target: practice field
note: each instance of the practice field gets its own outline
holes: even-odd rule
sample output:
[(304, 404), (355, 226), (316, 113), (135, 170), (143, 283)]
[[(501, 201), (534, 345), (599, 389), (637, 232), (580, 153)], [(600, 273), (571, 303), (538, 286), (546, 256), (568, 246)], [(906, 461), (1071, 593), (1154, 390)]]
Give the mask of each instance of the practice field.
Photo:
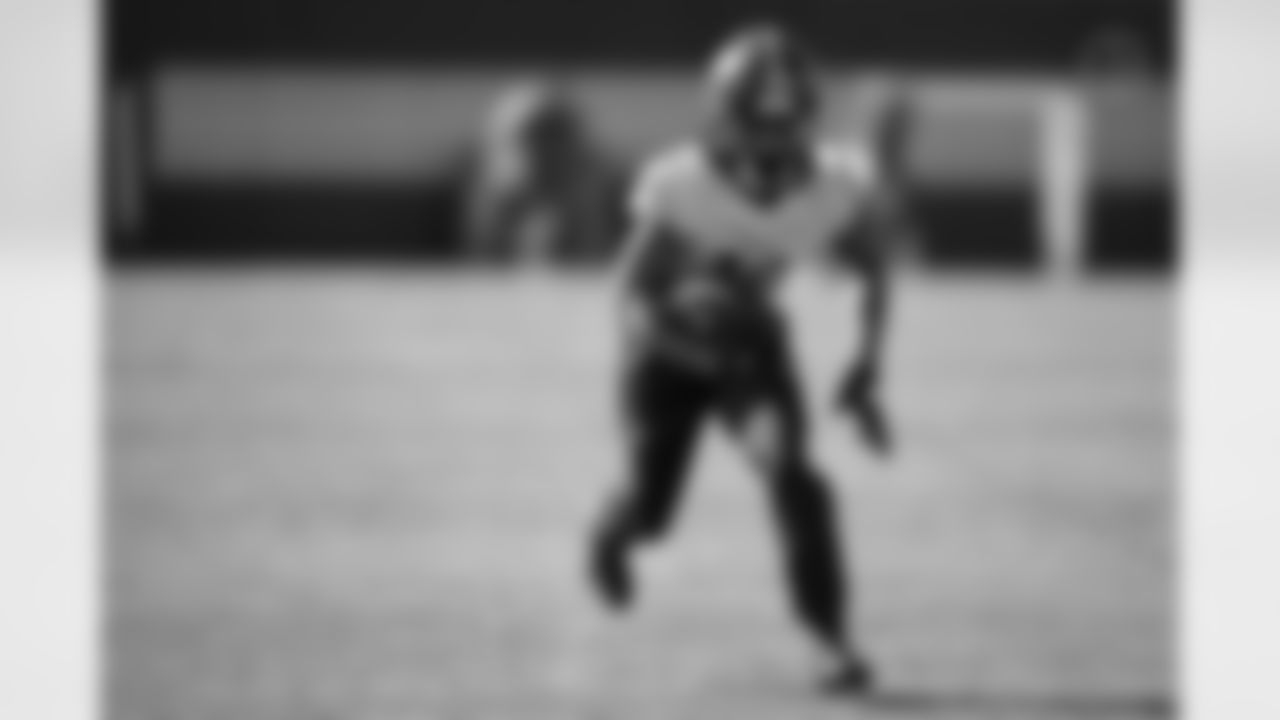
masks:
[(600, 279), (490, 276), (377, 270), (118, 271), (109, 282), (108, 701), (111, 720), (468, 720), (472, 719), (715, 720), (886, 718), (945, 720), (1131, 720), (1175, 715), (1172, 284), (1134, 279), (1057, 284), (1010, 277), (912, 277), (903, 284), (888, 392), (898, 418), (901, 452), (887, 464), (868, 457), (828, 412), (832, 379), (852, 338), (850, 297), (815, 281), (794, 292), (819, 431), (817, 450), (837, 482), (858, 589), (856, 616), (885, 680), (882, 696), (858, 703), (814, 695), (807, 649), (787, 614), (765, 500), (720, 436), (711, 432), (678, 526), (669, 542), (643, 558), (640, 606), (623, 620), (601, 613), (583, 580), (583, 536), (617, 468), (610, 401), (611, 307)]

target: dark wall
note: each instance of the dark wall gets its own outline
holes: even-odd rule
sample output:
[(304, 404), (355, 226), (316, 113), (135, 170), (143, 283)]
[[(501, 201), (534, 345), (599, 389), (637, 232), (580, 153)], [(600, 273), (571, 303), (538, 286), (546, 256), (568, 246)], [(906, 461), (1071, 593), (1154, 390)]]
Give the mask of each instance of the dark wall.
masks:
[(454, 260), (461, 254), (458, 188), (443, 183), (424, 187), (377, 188), (276, 185), (261, 186), (169, 184), (156, 188), (146, 241), (116, 246), (111, 254), (117, 260), (224, 260), (228, 261), (291, 260)]
[[(947, 70), (1066, 70), (1077, 65), (1085, 48), (1101, 34), (1119, 31), (1137, 42), (1156, 70), (1172, 74), (1176, 64), (1177, 5), (1168, 0), (467, 0), (106, 0), (104, 31), (109, 76), (145, 89), (157, 69), (179, 63), (250, 67), (265, 63), (333, 67), (407, 65), (421, 68), (457, 64), (529, 68), (548, 65), (692, 65), (734, 24), (763, 17), (784, 21), (807, 37), (827, 60)], [(113, 257), (419, 256), (440, 257), (452, 255), (454, 191), (446, 182), (419, 187), (204, 185), (148, 177), (149, 216), (144, 238), (120, 236), (109, 244)], [(945, 265), (978, 263), (1025, 266), (1037, 263), (1034, 197), (1028, 188), (996, 192), (926, 192), (917, 200), (927, 235), (926, 260)], [(1100, 192), (1093, 199), (1089, 227), (1091, 263), (1101, 266), (1172, 265), (1176, 262), (1176, 196), (1172, 187)], [(144, 91), (138, 97), (141, 134), (154, 137), (152, 97)], [(141, 143), (137, 163), (152, 167), (148, 143)]]
[[(157, 188), (147, 242), (140, 244), (115, 244), (110, 249), (114, 260), (164, 259), (233, 260), (293, 259), (330, 260), (415, 258), (425, 261), (455, 259), (461, 254), (458, 186), (442, 180), (419, 187), (390, 188), (261, 186), (171, 184)], [(1036, 268), (1046, 259), (1041, 255), (1036, 197), (1028, 188), (978, 191), (919, 191), (913, 197), (915, 219), (921, 232), (921, 259), (927, 266), (953, 268), (977, 267)], [(1177, 266), (1177, 195), (1173, 186), (1160, 186), (1096, 192), (1089, 202), (1084, 263), (1091, 269), (1168, 270)]]
[(761, 17), (783, 20), (808, 37), (824, 55), (837, 60), (886, 62), (934, 67), (1064, 67), (1072, 64), (1094, 32), (1119, 27), (1139, 39), (1157, 67), (1169, 68), (1175, 55), (1176, 6), (1168, 0), (628, 0), (470, 0), (459, 2), (417, 0), (109, 0), (113, 54), (122, 65), (145, 53), (161, 60), (302, 61), (306, 62), (610, 63), (688, 62), (698, 59), (730, 26)]

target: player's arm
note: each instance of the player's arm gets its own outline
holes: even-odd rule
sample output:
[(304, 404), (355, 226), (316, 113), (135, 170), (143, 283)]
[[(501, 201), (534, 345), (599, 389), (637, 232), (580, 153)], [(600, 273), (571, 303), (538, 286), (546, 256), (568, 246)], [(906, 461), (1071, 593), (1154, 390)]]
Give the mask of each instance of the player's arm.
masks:
[(901, 225), (893, 199), (886, 195), (875, 203), (866, 224), (855, 233), (853, 241), (857, 248), (850, 266), (863, 280), (863, 296), (861, 300), (860, 319), (863, 333), (857, 365), (877, 370), (881, 367), (890, 315), (892, 273), (890, 266), (890, 249)]
[(691, 245), (674, 220), (679, 203), (678, 167), (674, 174), (669, 156), (661, 156), (641, 170), (629, 199), (629, 229), (622, 249), (619, 276), (624, 340), (632, 351), (657, 352), (697, 370), (714, 370), (714, 356), (707, 344), (694, 336), (681, 313), (672, 304), (672, 288), (689, 268)]
[(899, 198), (882, 188), (869, 200), (866, 213), (856, 225), (849, 228), (840, 240), (837, 257), (839, 264), (861, 279), (862, 292), (857, 313), (861, 334), (857, 350), (838, 391), (837, 402), (840, 409), (850, 414), (873, 449), (887, 453), (892, 448), (892, 437), (880, 398), (885, 349), (890, 323), (893, 279), (891, 250), (903, 227)]
[(686, 331), (682, 317), (670, 304), (670, 286), (684, 269), (686, 246), (676, 229), (654, 218), (640, 217), (634, 222), (625, 242), (619, 269), (620, 302), (625, 342), (632, 351), (642, 348), (662, 354), (693, 369), (706, 370), (714, 369), (714, 356), (705, 345)]

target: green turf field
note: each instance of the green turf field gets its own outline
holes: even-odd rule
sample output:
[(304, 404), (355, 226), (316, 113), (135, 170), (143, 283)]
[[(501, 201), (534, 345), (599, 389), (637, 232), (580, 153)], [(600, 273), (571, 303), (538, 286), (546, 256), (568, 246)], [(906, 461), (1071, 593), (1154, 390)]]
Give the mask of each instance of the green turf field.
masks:
[[(787, 617), (764, 499), (718, 435), (710, 435), (676, 534), (644, 563), (639, 611), (621, 622), (599, 613), (582, 580), (582, 536), (616, 468), (610, 402), (610, 305), (599, 280), (371, 271), (131, 271), (111, 278), (108, 329), (109, 716), (114, 720), (466, 720), (470, 719), (729, 720), (840, 718), (1015, 720), (1154, 718), (1174, 715), (1173, 286), (1159, 281), (1127, 280), (1059, 285), (1002, 277), (911, 278), (904, 285), (888, 393), (899, 417), (901, 454), (886, 465), (865, 456), (836, 422), (819, 422), (818, 452), (838, 480), (865, 639), (886, 677), (883, 697), (858, 705), (811, 694), (806, 649)], [(825, 418), (831, 381), (852, 336), (849, 297), (816, 283), (795, 293), (815, 409)]]

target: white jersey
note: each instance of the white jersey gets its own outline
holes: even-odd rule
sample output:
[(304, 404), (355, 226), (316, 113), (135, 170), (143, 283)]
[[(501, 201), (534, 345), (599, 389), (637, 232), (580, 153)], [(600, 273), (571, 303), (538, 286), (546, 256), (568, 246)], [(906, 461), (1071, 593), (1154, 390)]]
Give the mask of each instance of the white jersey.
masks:
[(864, 216), (879, 178), (872, 155), (866, 147), (850, 144), (821, 144), (815, 150), (816, 166), (812, 177), (776, 202), (767, 204), (755, 202), (733, 187), (723, 173), (713, 165), (706, 152), (695, 144), (681, 145), (658, 154), (643, 167), (630, 201), (634, 219), (671, 228), (697, 253), (712, 256), (728, 256), (770, 278), (795, 265), (832, 256), (837, 242)]

